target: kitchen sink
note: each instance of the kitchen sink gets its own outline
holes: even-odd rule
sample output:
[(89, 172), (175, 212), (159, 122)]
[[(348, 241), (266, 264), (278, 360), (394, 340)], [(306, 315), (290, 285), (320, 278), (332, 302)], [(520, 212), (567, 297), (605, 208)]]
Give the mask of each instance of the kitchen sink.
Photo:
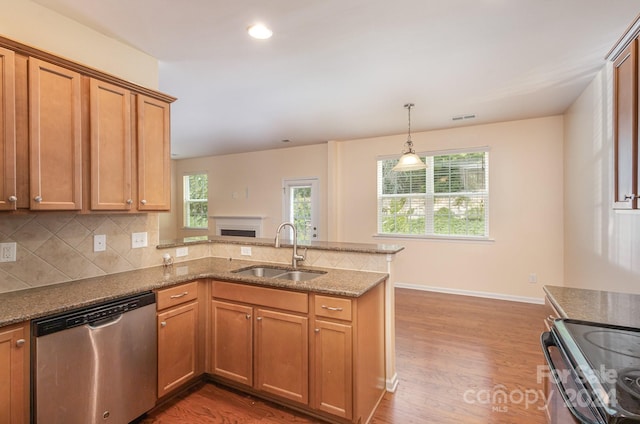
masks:
[(295, 281), (307, 281), (327, 273), (324, 271), (294, 270), (286, 268), (263, 266), (251, 266), (232, 271), (230, 272), (240, 275), (268, 278), (274, 278)]

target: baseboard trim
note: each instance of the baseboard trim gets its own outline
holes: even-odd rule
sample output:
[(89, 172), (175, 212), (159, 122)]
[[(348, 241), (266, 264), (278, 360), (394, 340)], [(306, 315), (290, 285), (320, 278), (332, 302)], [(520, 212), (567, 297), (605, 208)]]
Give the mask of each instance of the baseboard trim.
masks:
[(397, 371), (391, 378), (386, 380), (386, 391), (389, 392), (394, 393), (396, 390), (399, 383)]
[(544, 298), (538, 298), (518, 296), (508, 295), (496, 293), (488, 292), (464, 290), (419, 285), (402, 283), (395, 283), (394, 287), (399, 288), (442, 293), (460, 295), (477, 297), (511, 301), (524, 303), (539, 304), (544, 304)]

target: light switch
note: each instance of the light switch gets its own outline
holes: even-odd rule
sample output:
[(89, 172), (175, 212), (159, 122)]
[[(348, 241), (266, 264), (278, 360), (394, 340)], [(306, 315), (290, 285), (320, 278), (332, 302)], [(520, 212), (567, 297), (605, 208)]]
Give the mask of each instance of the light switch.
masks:
[(148, 246), (147, 239), (147, 232), (141, 232), (137, 233), (132, 233), (132, 246), (131, 244), (132, 249), (137, 248), (147, 247)]
[(106, 249), (106, 235), (94, 235), (94, 240), (93, 238), (94, 243), (93, 250), (94, 252), (98, 252), (105, 251)]

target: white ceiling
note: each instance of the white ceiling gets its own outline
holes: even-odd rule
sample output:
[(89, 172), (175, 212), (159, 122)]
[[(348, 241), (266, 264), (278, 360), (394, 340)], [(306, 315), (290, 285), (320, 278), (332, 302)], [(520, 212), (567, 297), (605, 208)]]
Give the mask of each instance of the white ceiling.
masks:
[[(640, 11), (640, 0), (160, 0), (36, 0), (36, 2), (156, 57), (160, 62), (160, 90), (179, 98), (172, 106), (172, 152), (175, 158), (252, 151), (406, 132), (407, 114), (402, 104), (413, 101), (412, 131), (552, 115), (564, 112), (602, 67), (607, 52)], [(246, 27), (260, 20), (275, 31), (270, 41), (250, 39)], [(476, 114), (477, 118), (461, 122), (452, 121), (453, 115)]]

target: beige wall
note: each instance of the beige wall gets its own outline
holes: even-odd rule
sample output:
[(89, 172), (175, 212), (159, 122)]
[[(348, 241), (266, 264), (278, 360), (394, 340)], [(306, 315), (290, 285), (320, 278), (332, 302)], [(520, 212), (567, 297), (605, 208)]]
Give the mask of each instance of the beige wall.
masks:
[[(426, 239), (416, 240), (393, 238), (376, 238), (376, 159), (378, 155), (397, 154), (401, 149), (406, 135), (382, 137), (340, 143), (340, 154), (342, 178), (338, 195), (342, 205), (339, 215), (341, 224), (339, 238), (344, 241), (390, 243), (405, 245), (406, 249), (396, 256), (396, 283), (475, 292), (494, 293), (510, 297), (543, 298), (543, 284), (562, 284), (563, 257), (562, 188), (562, 152), (563, 118), (553, 117), (418, 133), (412, 136), (417, 152), (481, 146), (489, 146), (490, 180), (490, 237), (494, 241), (453, 241)], [(537, 273), (538, 284), (528, 283), (529, 273)]]
[[(207, 172), (209, 181), (209, 216), (265, 216), (263, 224), (263, 237), (274, 237), (276, 228), (282, 220), (283, 179), (291, 179), (311, 177), (318, 177), (320, 187), (320, 239), (326, 240), (327, 211), (327, 144), (321, 144), (305, 147), (296, 147), (221, 156), (214, 156), (176, 161), (174, 176), (178, 182), (185, 173), (200, 172)], [(206, 233), (214, 234), (216, 228), (210, 220), (209, 232), (201, 232), (182, 229), (182, 211), (180, 201), (172, 212), (176, 224), (179, 238)], [(182, 187), (179, 181), (176, 186), (176, 196), (179, 200), (182, 195)], [(161, 238), (165, 240), (165, 235), (161, 233)]]
[(153, 57), (99, 33), (28, 0), (0, 0), (0, 35), (98, 69), (149, 88), (158, 89), (158, 61)]
[[(319, 176), (321, 181), (324, 238), (332, 241), (401, 244), (407, 248), (396, 257), (396, 283), (465, 291), (500, 294), (508, 297), (543, 298), (542, 285), (547, 284), (562, 284), (563, 260), (562, 150), (563, 118), (553, 117), (419, 133), (413, 137), (417, 150), (423, 151), (485, 146), (490, 148), (490, 241), (455, 241), (420, 239), (376, 238), (376, 162), (378, 155), (399, 154), (405, 139), (404, 135), (335, 142), (313, 146), (176, 161), (176, 178), (180, 178), (185, 172), (208, 171), (210, 181), (210, 215), (266, 215), (265, 236), (272, 236), (282, 214), (281, 182), (283, 178)], [(233, 198), (233, 192), (244, 194), (248, 187), (249, 198)], [(537, 273), (538, 284), (528, 283), (530, 273)], [(178, 206), (176, 221), (181, 223), (181, 211)], [(182, 232), (181, 236), (196, 234)]]
[(565, 114), (565, 152), (564, 156), (565, 206), (565, 282), (567, 286), (636, 293), (640, 293), (640, 212), (613, 211), (612, 207), (613, 191), (613, 169), (612, 106), (611, 101), (612, 75), (611, 65), (607, 65)]

